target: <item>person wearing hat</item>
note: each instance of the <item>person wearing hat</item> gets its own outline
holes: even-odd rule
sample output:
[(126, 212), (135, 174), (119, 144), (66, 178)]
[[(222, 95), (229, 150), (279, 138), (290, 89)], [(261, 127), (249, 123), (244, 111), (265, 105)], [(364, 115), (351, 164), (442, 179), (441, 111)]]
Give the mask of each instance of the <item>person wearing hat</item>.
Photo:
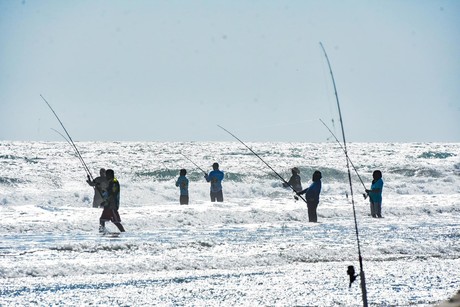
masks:
[(224, 174), (223, 172), (219, 170), (219, 165), (216, 161), (212, 166), (214, 170), (204, 176), (207, 182), (210, 182), (210, 194), (211, 202), (223, 202), (223, 198), (222, 185), (221, 183), (224, 178)]
[(308, 214), (309, 222), (317, 222), (317, 207), (319, 203), (319, 197), (321, 190), (321, 185), (322, 187), (321, 181), (322, 175), (320, 171), (316, 170), (312, 176), (312, 184), (306, 189), (296, 193), (299, 195), (305, 194), (305, 198), (307, 203), (308, 210)]
[(94, 191), (93, 204), (92, 203), (93, 208), (97, 208), (101, 206), (104, 201), (102, 194), (105, 192), (108, 187), (109, 182), (107, 180), (106, 175), (106, 171), (103, 167), (100, 170), (100, 176), (93, 179), (92, 181), (90, 177), (88, 174), (87, 182), (90, 186), (94, 187)]
[(285, 182), (283, 183), (283, 187), (285, 187), (285, 188), (290, 186), (295, 190), (293, 191), (298, 192), (302, 191), (302, 187), (300, 173), (299, 169), (296, 167), (295, 167), (291, 169), (292, 175), (287, 183)]

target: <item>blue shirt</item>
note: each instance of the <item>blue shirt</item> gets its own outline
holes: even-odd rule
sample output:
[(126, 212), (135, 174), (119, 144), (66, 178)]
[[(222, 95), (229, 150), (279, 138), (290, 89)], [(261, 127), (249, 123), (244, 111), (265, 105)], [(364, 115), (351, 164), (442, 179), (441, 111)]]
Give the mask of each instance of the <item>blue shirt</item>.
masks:
[(185, 196), (189, 195), (188, 194), (188, 189), (189, 181), (185, 176), (181, 176), (177, 179), (176, 184), (177, 185), (175, 186), (180, 187), (180, 195)]
[(374, 190), (379, 189), (379, 191), (373, 191), (369, 192), (369, 196), (371, 199), (373, 203), (377, 203), (381, 204), (382, 202), (382, 196), (383, 184), (384, 184), (382, 179), (380, 178), (374, 183), (372, 183), (371, 188), (371, 190)]
[(321, 180), (317, 180), (319, 181), (314, 182), (306, 189), (299, 193), (304, 194), (305, 192), (305, 198), (308, 203), (319, 203), (319, 197), (321, 190), (321, 185), (322, 187)]
[(222, 171), (218, 170), (214, 170), (209, 173), (209, 174), (205, 176), (207, 182), (211, 182), (211, 186), (210, 188), (211, 192), (218, 192), (222, 190), (222, 185), (221, 183), (224, 178), (224, 174)]

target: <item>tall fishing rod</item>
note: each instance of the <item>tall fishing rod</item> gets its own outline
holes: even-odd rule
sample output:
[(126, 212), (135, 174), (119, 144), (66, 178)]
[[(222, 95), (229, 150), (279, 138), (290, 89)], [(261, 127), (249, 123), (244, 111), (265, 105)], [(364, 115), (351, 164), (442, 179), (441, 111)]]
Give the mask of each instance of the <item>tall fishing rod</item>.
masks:
[[(346, 153), (347, 158), (349, 161), (351, 165), (354, 170), (360, 181), (363, 186), (364, 190), (366, 190), (367, 189), (356, 168), (351, 160), (348, 155), (344, 148), (338, 139), (332, 131), (324, 122), (322, 119), (319, 119), (324, 126), (328, 129), (331, 134), (335, 139), (338, 144), (344, 152), (345, 153)], [(368, 194), (364, 193), (363, 194), (364, 199), (366, 199)]]
[(300, 195), (298, 195), (296, 190), (292, 187), (290, 183), (288, 182), (278, 173), (265, 161), (255, 152), (241, 140), (229, 131), (223, 127), (219, 125), (216, 126), (220, 127), (223, 130), (229, 134), (237, 140), (242, 144), (249, 150), (258, 158), (269, 168), (273, 171), (273, 173), (277, 176), (288, 186), (296, 193), (295, 198), (297, 200), (296, 196), (297, 197), (299, 197), (306, 203), (307, 203), (305, 199)]
[(54, 110), (45, 98), (40, 94), (40, 96), (45, 102), (53, 113), (59, 122), (61, 126), (65, 132), (68, 138), (68, 140), (72, 146), (80, 160), (84, 168), (86, 173), (89, 177), (92, 182), (94, 179), (87, 165), (84, 161), (78, 149), (72, 139), (70, 135), (66, 129), (62, 122)]
[(72, 146), (72, 145), (68, 139), (60, 132), (57, 130), (53, 128), (49, 128), (58, 134), (71, 146)]
[[(328, 56), (324, 47), (320, 41), (320, 45), (324, 53), (329, 69), (334, 89), (340, 121), (342, 133), (343, 143), (343, 148), (346, 158), (346, 163), (348, 171), (349, 186), (351, 194), (353, 211), (357, 243), (359, 259), (361, 283), (363, 306), (368, 307), (367, 297), (367, 293), (365, 280), (365, 276), (363, 268), (363, 263), (361, 253), (359, 237), (355, 206), (354, 202), (353, 191), (349, 161), (343, 122), (337, 90), (330, 62)], [(352, 277), (350, 274), (350, 280)]]
[(206, 175), (208, 174), (200, 167), (194, 162), (186, 156), (184, 154), (180, 153), (182, 156), (194, 165)]
[[(73, 147), (71, 142), (70, 141), (69, 139), (60, 132), (57, 130), (53, 128), (49, 128), (59, 134), (71, 147)], [(79, 159), (83, 166), (86, 173), (86, 168), (84, 162), (81, 157), (75, 150), (74, 148), (73, 148), (75, 153)]]

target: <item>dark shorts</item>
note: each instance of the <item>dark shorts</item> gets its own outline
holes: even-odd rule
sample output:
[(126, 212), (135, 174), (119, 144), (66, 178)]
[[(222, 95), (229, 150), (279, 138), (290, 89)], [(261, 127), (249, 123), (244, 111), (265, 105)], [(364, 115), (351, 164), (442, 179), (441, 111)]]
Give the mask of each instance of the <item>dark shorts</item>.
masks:
[(187, 195), (181, 195), (180, 198), (180, 204), (183, 205), (188, 205), (189, 203), (189, 196)]
[(223, 194), (222, 189), (221, 191), (215, 192), (210, 192), (210, 194), (211, 202), (215, 202), (217, 199), (217, 202), (223, 202)]
[(100, 218), (100, 220), (106, 221), (110, 221), (114, 223), (120, 223), (121, 221), (121, 219), (117, 209), (104, 208), (104, 209)]

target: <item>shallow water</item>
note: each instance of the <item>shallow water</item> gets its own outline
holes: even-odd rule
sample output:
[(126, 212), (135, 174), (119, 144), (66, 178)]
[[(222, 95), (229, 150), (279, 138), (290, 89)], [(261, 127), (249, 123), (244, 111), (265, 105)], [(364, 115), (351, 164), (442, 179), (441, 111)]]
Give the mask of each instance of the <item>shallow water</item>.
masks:
[[(300, 168), (304, 187), (315, 168), (323, 171), (323, 189), (318, 213), (320, 223), (309, 223), (305, 203), (294, 200), (290, 191), (282, 188), (279, 180), (255, 157), (236, 143), (77, 143), (84, 158), (95, 174), (99, 167), (113, 168), (122, 186), (121, 216), (127, 232), (116, 238), (103, 237), (97, 231), (100, 209), (91, 208), (93, 192), (85, 182), (85, 171), (67, 143), (0, 142), (0, 214), (0, 305), (11, 306), (36, 305), (224, 305), (258, 305), (361, 306), (362, 300), (359, 279), (349, 288), (346, 267), (351, 264), (359, 271), (357, 243), (351, 199), (344, 196), (348, 190), (347, 173), (343, 156), (335, 144), (275, 143), (252, 143), (252, 148), (287, 179), (292, 165)], [(372, 170), (382, 169), (384, 182), (383, 219), (371, 219), (367, 201), (362, 198), (363, 186), (353, 173), (354, 198), (369, 305), (374, 306), (431, 306), (455, 293), (460, 287), (460, 222), (458, 218), (460, 210), (460, 144), (350, 144), (350, 156), (366, 185), (370, 185)], [(209, 185), (202, 179), (203, 174), (178, 154), (180, 150), (206, 171), (217, 160), (226, 174), (224, 185), (225, 203), (213, 204), (208, 201)], [(179, 168), (187, 168), (190, 181), (191, 206), (178, 206), (178, 189), (174, 184)]]

